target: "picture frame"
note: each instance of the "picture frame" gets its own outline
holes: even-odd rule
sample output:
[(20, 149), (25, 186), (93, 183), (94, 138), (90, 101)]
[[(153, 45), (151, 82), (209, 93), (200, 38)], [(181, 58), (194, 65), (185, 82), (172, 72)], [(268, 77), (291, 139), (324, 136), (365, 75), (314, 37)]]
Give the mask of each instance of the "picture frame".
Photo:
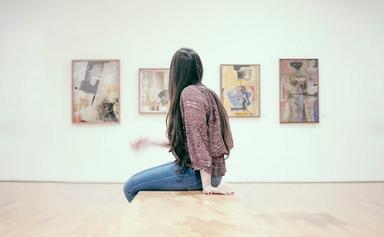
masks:
[(260, 117), (260, 64), (220, 64), (220, 97), (229, 117)]
[(285, 58), (279, 60), (279, 104), (280, 123), (320, 123), (319, 112), (319, 60), (316, 58)]
[(116, 59), (77, 59), (72, 61), (71, 66), (72, 85), (71, 89), (72, 93), (72, 124), (120, 124), (120, 60)]
[(139, 114), (167, 114), (169, 107), (169, 93), (168, 89), (169, 77), (169, 68), (139, 68)]

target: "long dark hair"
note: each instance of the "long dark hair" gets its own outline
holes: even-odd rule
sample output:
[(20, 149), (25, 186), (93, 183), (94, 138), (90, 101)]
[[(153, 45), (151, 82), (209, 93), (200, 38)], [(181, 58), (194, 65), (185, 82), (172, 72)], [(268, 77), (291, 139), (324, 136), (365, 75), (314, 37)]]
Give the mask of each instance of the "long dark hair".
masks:
[[(186, 156), (185, 138), (183, 132), (183, 121), (180, 108), (180, 99), (181, 93), (185, 87), (192, 85), (201, 84), (203, 73), (203, 68), (200, 57), (194, 50), (187, 48), (180, 48), (173, 56), (170, 67), (169, 89), (170, 107), (166, 119), (167, 131), (167, 135), (170, 147), (169, 152), (172, 152), (176, 157), (176, 159), (184, 169), (190, 162), (189, 157)], [(232, 138), (230, 130), (229, 123), (226, 118), (226, 111), (215, 92), (207, 88), (214, 98), (219, 110), (219, 114), (221, 125), (221, 132), (223, 140), (227, 150), (227, 157), (229, 156), (230, 150), (232, 147)]]

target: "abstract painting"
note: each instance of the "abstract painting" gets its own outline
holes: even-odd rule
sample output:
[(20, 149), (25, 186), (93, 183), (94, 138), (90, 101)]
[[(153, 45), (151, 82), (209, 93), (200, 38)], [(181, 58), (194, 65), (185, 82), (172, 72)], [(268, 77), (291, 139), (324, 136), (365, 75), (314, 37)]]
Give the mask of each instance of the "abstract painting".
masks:
[(280, 59), (280, 123), (319, 123), (319, 87), (318, 64), (318, 59)]
[(119, 123), (120, 107), (120, 64), (119, 60), (72, 60), (72, 122), (77, 124), (80, 123)]
[(145, 69), (139, 69), (139, 113), (160, 113), (160, 114), (168, 112), (169, 100), (168, 84), (169, 80), (169, 69), (157, 68), (147, 68)]
[(226, 64), (220, 66), (221, 74), (221, 100), (227, 112), (230, 117), (260, 117), (260, 65), (256, 64), (252, 65), (230, 65)]

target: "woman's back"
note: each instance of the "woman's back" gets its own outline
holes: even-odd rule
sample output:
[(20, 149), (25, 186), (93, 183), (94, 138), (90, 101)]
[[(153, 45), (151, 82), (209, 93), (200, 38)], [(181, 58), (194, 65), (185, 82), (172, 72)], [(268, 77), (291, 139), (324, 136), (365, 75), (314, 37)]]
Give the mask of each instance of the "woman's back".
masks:
[[(223, 138), (219, 107), (216, 94), (211, 90), (201, 84), (199, 85), (191, 85), (187, 87), (182, 91), (180, 99), (180, 106), (184, 124), (185, 132), (185, 143), (187, 154), (191, 161), (191, 167), (196, 168), (200, 168), (211, 174), (213, 176), (223, 176), (226, 171), (224, 156), (228, 154), (230, 149), (233, 147), (233, 143), (230, 128), (228, 128), (229, 139), (227, 139), (227, 148)], [(226, 113), (222, 114), (226, 121), (228, 121), (228, 117)]]

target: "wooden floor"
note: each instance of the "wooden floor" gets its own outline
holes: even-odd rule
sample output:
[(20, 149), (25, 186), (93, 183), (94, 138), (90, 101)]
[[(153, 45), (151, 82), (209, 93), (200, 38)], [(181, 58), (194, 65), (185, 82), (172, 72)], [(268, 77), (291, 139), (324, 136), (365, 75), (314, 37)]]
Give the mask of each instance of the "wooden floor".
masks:
[(260, 236), (311, 237), (325, 236), (330, 237), (358, 236), (365, 237), (384, 237), (384, 183), (290, 183), (286, 184), (272, 183), (233, 183), (224, 185), (235, 191), (235, 196), (206, 196), (196, 192), (185, 193), (171, 192), (142, 192), (130, 205), (122, 194), (122, 184), (84, 184), (62, 183), (0, 182), (0, 237), (24, 236), (33, 237), (46, 237), (129, 236)]

